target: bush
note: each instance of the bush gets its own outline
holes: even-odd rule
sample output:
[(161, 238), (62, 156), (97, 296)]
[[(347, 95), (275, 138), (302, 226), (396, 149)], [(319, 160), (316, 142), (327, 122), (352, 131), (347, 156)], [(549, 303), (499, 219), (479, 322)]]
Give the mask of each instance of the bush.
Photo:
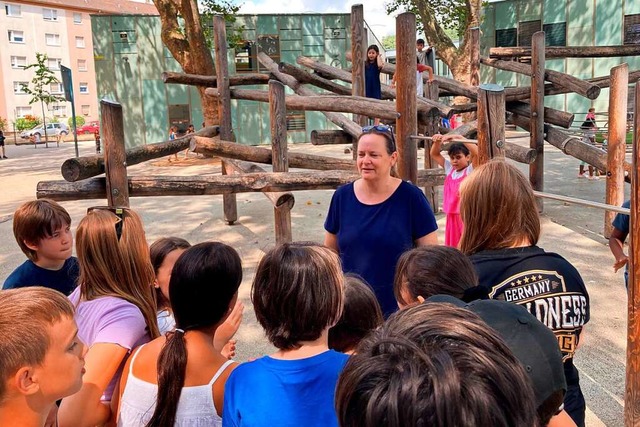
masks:
[(7, 120), (2, 117), (0, 117), (0, 131), (4, 131), (9, 129), (7, 127), (8, 125)]
[(43, 121), (38, 117), (31, 115), (27, 115), (22, 118), (18, 118), (15, 123), (16, 130), (21, 131), (31, 129), (41, 123)]
[[(77, 127), (80, 127), (84, 125), (85, 123), (86, 122), (84, 117), (82, 116), (76, 116), (76, 123)], [(73, 117), (69, 117), (68, 122), (68, 127), (71, 129), (73, 129)]]

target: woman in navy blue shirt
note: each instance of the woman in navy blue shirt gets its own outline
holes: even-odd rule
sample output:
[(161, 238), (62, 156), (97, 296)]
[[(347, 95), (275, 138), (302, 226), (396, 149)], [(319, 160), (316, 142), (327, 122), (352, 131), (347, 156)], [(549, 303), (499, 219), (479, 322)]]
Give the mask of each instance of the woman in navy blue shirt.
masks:
[(373, 289), (386, 317), (398, 308), (393, 293), (393, 279), (397, 261), (403, 252), (417, 246), (438, 243), (436, 234), (437, 226), (433, 212), (422, 190), (415, 186), (396, 177), (394, 169), (398, 155), (392, 130), (388, 126), (378, 125), (363, 128), (363, 132), (358, 139), (357, 154), (357, 167), (361, 178), (337, 189), (333, 196), (325, 225), (325, 245), (337, 251), (342, 261), (344, 271), (358, 274), (364, 278)]

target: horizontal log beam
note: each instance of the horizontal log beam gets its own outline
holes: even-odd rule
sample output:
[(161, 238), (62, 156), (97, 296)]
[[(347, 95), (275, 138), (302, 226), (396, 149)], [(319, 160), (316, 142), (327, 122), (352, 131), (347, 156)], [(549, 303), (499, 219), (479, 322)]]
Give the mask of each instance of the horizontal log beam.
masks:
[[(636, 56), (640, 55), (640, 45), (617, 45), (613, 46), (573, 46), (551, 47), (545, 47), (545, 55), (546, 59), (557, 58), (596, 58), (607, 57)], [(531, 56), (531, 47), (494, 47), (490, 49), (490, 58), (504, 58), (527, 57)]]
[[(187, 135), (172, 140), (131, 148), (126, 150), (126, 165), (130, 166), (158, 158), (174, 154), (184, 150), (190, 146), (191, 137), (194, 135), (205, 137), (213, 137), (219, 134), (219, 126), (213, 126), (204, 128), (192, 134)], [(104, 162), (104, 157), (100, 155), (89, 156), (67, 159), (61, 167), (61, 173), (64, 179), (70, 182), (74, 182), (100, 175), (105, 173)]]
[[(217, 87), (217, 76), (208, 76), (171, 72), (166, 71), (162, 73), (162, 78), (164, 83), (184, 84), (194, 86)], [(267, 84), (269, 79), (273, 77), (268, 74), (260, 73), (248, 73), (244, 74), (229, 75), (229, 85), (232, 86)]]
[[(363, 97), (332, 95), (316, 95), (310, 96), (290, 95), (286, 95), (285, 100), (286, 108), (294, 110), (324, 111), (339, 112), (345, 112), (373, 117), (377, 117), (389, 120), (395, 120), (401, 115), (395, 111), (395, 107), (392, 103)], [(265, 102), (269, 102), (269, 93), (265, 90), (241, 89), (230, 89), (231, 99), (238, 99)], [(219, 97), (219, 91), (215, 88), (207, 88), (205, 92), (207, 96)]]
[[(263, 194), (270, 200), (275, 208), (280, 208), (284, 207), (288, 210), (290, 210), (294, 207), (295, 199), (291, 192), (264, 192)], [(251, 173), (263, 173), (267, 172), (265, 169), (253, 163), (242, 161), (229, 159), (225, 159), (225, 164), (236, 173), (242, 174)]]
[(346, 132), (342, 130), (313, 130), (311, 133), (311, 144), (314, 145), (346, 144), (352, 144), (354, 139), (351, 135)]
[[(568, 129), (572, 124), (574, 120), (574, 114), (555, 109), (548, 107), (544, 107), (544, 121), (548, 123), (557, 125)], [(506, 110), (524, 117), (531, 118), (531, 108), (529, 103), (520, 101), (512, 101), (506, 103)]]
[[(353, 181), (359, 177), (357, 173), (345, 171), (315, 171), (311, 172), (276, 172), (204, 176), (162, 176), (128, 177), (129, 197), (191, 196), (200, 195), (215, 195), (251, 192), (279, 192), (321, 190), (333, 189)], [(37, 198), (48, 198), (59, 201), (67, 201), (106, 198), (106, 187), (105, 178), (95, 178), (79, 182), (53, 181), (38, 182), (36, 194)], [(418, 185), (442, 185), (444, 181), (444, 173), (442, 169), (419, 170)]]
[(339, 84), (315, 74), (309, 72), (303, 69), (281, 61), (278, 66), (280, 71), (290, 75), (299, 81), (303, 83), (311, 84), (322, 89), (341, 95), (351, 95), (351, 87)]
[[(584, 80), (579, 79), (569, 74), (559, 72), (553, 70), (545, 69), (545, 80), (552, 82), (559, 86), (569, 89), (569, 91), (574, 92), (589, 99), (596, 99), (600, 93), (600, 87)], [(496, 68), (503, 70), (520, 73), (529, 76), (533, 75), (531, 65), (510, 61), (506, 61), (487, 58), (481, 58), (481, 63)]]
[[(197, 136), (192, 138), (191, 150), (197, 153), (266, 164), (272, 164), (272, 150), (266, 148), (246, 145), (210, 138), (206, 138)], [(332, 170), (355, 171), (355, 163), (351, 160), (338, 159), (332, 157), (308, 154), (289, 152), (288, 157), (289, 166), (293, 168), (299, 168), (319, 170)]]

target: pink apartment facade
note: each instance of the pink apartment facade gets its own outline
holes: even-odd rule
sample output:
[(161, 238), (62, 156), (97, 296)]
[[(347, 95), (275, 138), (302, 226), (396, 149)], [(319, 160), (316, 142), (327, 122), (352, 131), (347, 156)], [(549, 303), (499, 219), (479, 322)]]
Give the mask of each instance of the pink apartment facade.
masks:
[[(157, 14), (157, 10), (151, 1), (85, 0), (0, 1), (0, 88), (0, 117), (5, 119), (10, 123), (28, 114), (42, 117), (40, 103), (29, 105), (30, 96), (23, 92), (21, 84), (30, 82), (34, 75), (34, 70), (24, 70), (24, 66), (36, 62), (36, 52), (48, 54), (48, 67), (60, 78), (60, 64), (72, 69), (76, 115), (84, 117), (86, 121), (97, 120), (99, 115), (94, 63), (90, 14)], [(51, 104), (45, 113), (48, 118), (53, 117), (65, 122), (71, 115), (71, 103), (66, 101)], [(62, 84), (51, 84), (50, 92), (64, 96)]]

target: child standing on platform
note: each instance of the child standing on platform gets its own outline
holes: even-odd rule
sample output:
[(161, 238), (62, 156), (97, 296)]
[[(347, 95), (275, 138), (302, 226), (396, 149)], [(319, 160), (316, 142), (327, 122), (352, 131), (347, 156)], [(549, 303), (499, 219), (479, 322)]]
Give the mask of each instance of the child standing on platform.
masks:
[[(374, 44), (369, 46), (367, 50), (367, 58), (365, 62), (365, 96), (368, 98), (381, 99), (381, 90), (380, 73), (384, 63), (381, 55), (380, 54), (378, 46)], [(378, 125), (380, 121), (379, 118), (375, 118), (374, 124)]]
[(441, 143), (455, 139), (462, 141), (466, 139), (458, 135), (444, 135), (436, 134), (433, 138), (433, 144), (430, 151), (431, 158), (445, 169), (446, 176), (444, 185), (443, 200), (443, 210), (446, 214), (445, 237), (445, 245), (450, 246), (457, 247), (463, 231), (464, 226), (460, 216), (459, 203), (459, 189), (462, 182), (473, 170), (472, 159), (476, 157), (478, 152), (476, 145), (469, 142), (457, 143), (452, 144), (448, 150), (449, 160), (442, 156), (441, 151)]

